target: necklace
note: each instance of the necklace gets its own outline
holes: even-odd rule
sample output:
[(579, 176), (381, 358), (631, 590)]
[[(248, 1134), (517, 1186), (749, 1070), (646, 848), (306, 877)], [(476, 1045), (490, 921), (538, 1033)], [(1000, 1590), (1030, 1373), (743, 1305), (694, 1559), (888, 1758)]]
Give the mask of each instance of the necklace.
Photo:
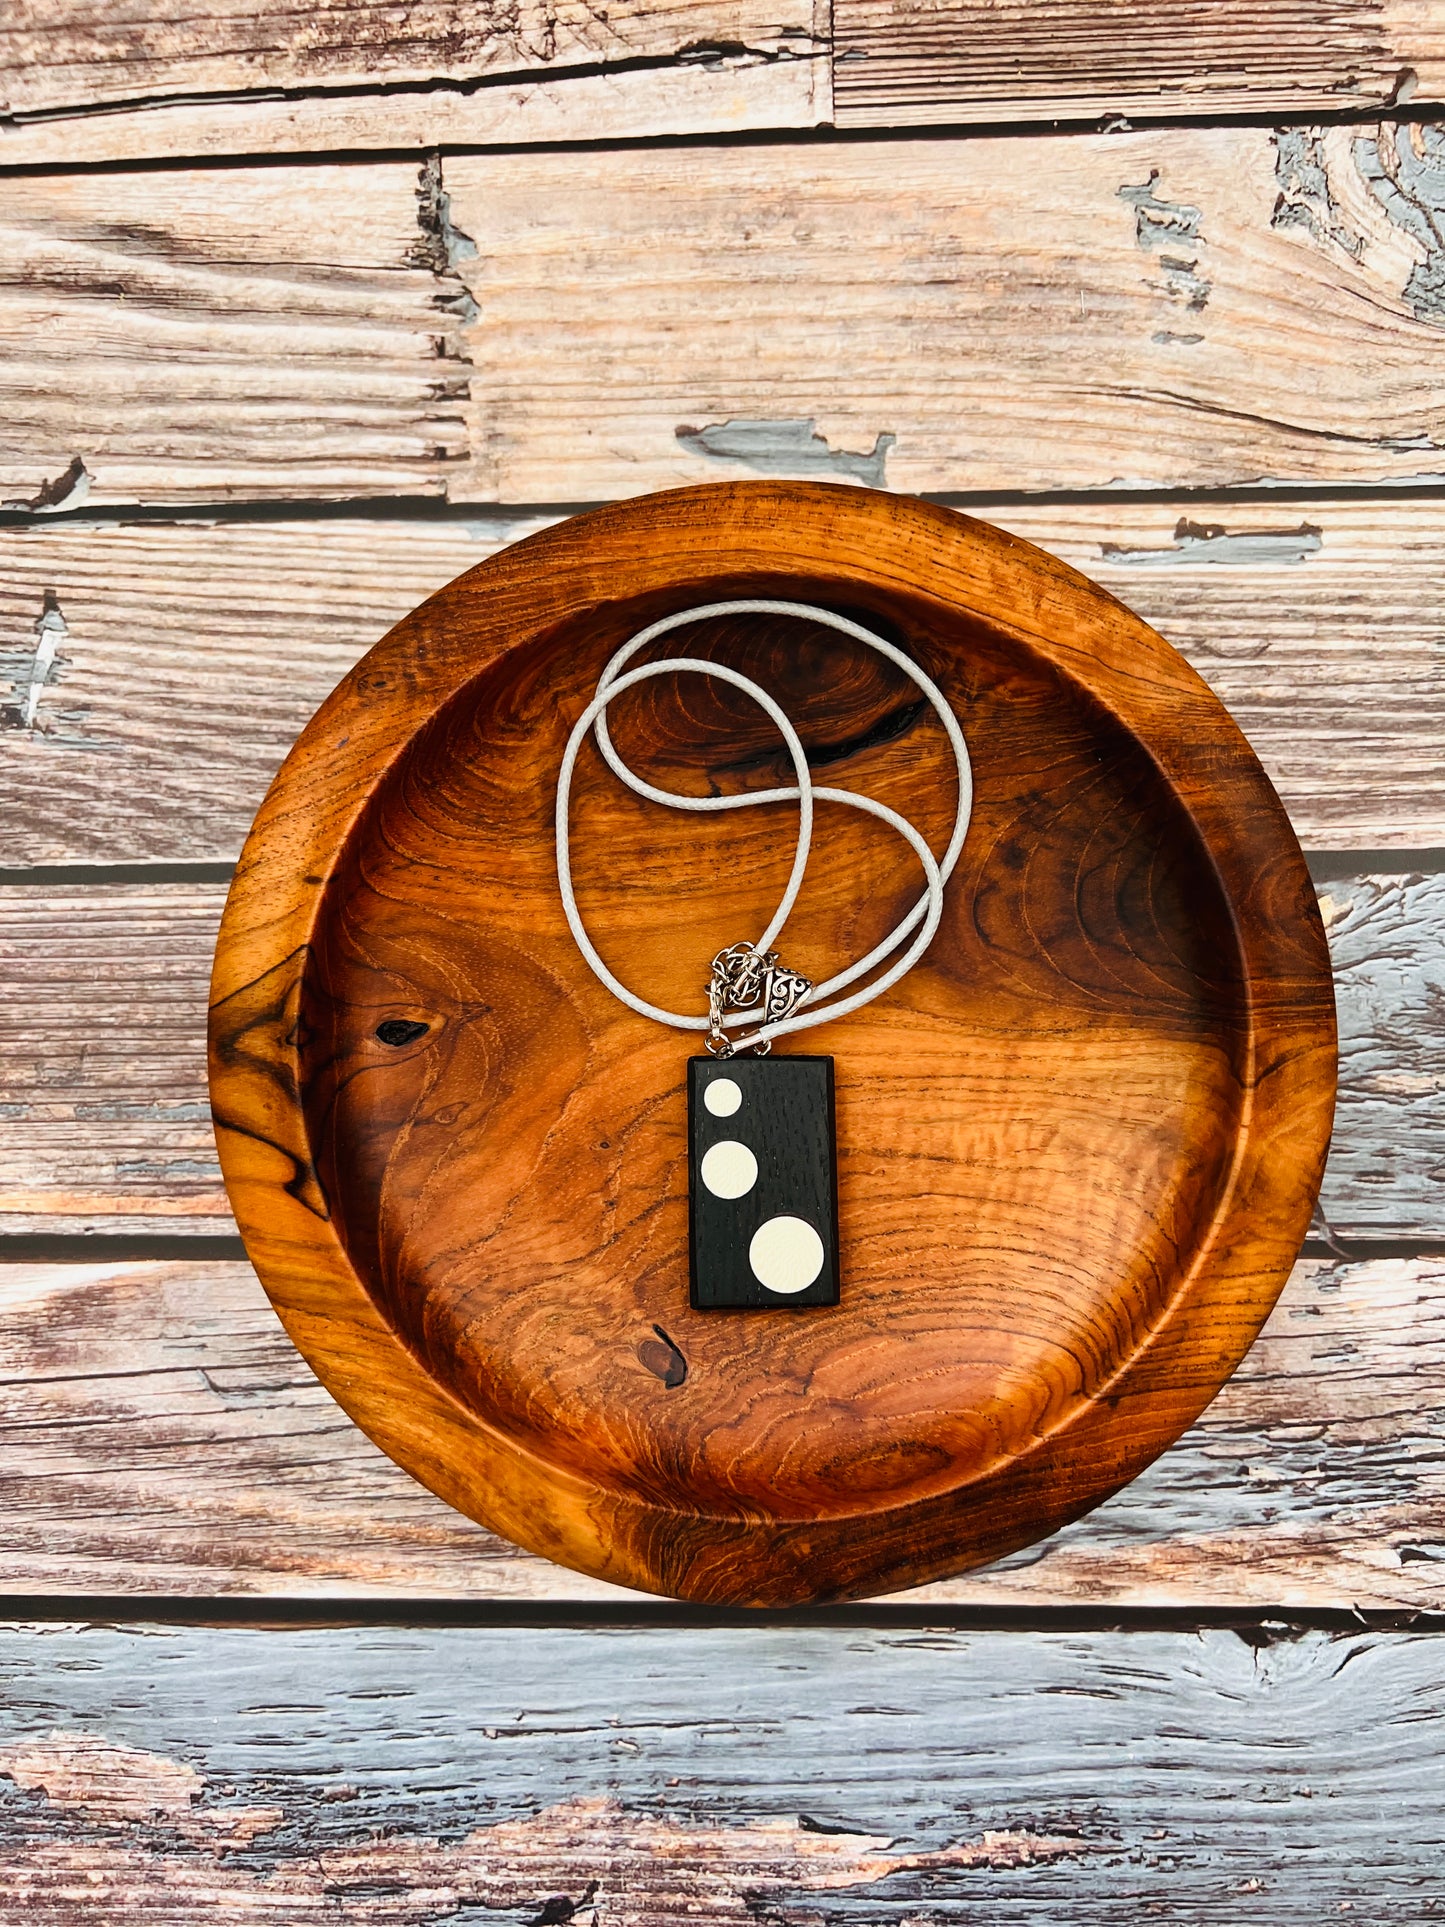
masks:
[[(839, 1294), (833, 1058), (769, 1055), (773, 1041), (859, 1010), (900, 981), (927, 950), (942, 916), (944, 893), (967, 834), (972, 802), (971, 766), (961, 728), (940, 689), (902, 651), (851, 619), (812, 604), (747, 598), (704, 605), (667, 616), (634, 634), (607, 662), (592, 700), (571, 731), (559, 770), (555, 805), (558, 885), (570, 932), (589, 967), (614, 996), (639, 1014), (678, 1030), (706, 1033), (706, 1055), (688, 1060), (691, 1297), (695, 1309), (834, 1304)], [(798, 806), (798, 829), (791, 873), (773, 916), (757, 940), (738, 940), (713, 957), (705, 1015), (669, 1011), (637, 995), (612, 972), (590, 940), (576, 903), (570, 863), (570, 798), (577, 755), (590, 732), (611, 772), (635, 793), (664, 807), (703, 814), (791, 801)], [(805, 748), (785, 712), (758, 684), (724, 664), (695, 657), (668, 657), (627, 669), (638, 652), (672, 631), (713, 617), (768, 613), (802, 618), (859, 642), (890, 660), (912, 680), (938, 714), (955, 758), (958, 800), (950, 840), (939, 859), (908, 819), (866, 795), (812, 783)], [(607, 730), (606, 709), (623, 692), (657, 676), (701, 673), (736, 687), (759, 705), (779, 730), (792, 762), (796, 784), (723, 796), (694, 797), (648, 784), (622, 760)], [(811, 849), (815, 799), (859, 809), (885, 822), (907, 842), (923, 870), (926, 888), (907, 913), (872, 950), (819, 985), (784, 965), (773, 946), (796, 905)]]

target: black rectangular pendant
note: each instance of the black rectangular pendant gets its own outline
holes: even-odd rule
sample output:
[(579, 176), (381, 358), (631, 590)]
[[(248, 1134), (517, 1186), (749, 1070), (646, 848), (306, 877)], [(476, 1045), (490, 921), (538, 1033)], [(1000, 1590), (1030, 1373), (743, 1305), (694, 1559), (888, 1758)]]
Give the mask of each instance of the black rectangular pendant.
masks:
[(833, 1058), (807, 1056), (714, 1058), (705, 1056), (688, 1060), (691, 1301), (693, 1308), (800, 1307), (837, 1304), (839, 1288)]

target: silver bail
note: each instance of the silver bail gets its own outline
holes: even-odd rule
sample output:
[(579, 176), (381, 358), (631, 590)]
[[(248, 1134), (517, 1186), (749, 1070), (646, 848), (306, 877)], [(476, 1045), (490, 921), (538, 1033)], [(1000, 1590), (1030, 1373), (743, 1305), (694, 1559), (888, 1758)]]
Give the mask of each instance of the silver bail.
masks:
[(722, 1059), (749, 1048), (766, 1055), (771, 1046), (771, 1038), (759, 1044), (753, 1038), (729, 1036), (722, 1020), (729, 1011), (758, 1012), (763, 1028), (787, 1018), (813, 987), (811, 980), (781, 965), (777, 952), (760, 952), (744, 940), (726, 947), (713, 958), (709, 987), (709, 1023), (706, 1049)]

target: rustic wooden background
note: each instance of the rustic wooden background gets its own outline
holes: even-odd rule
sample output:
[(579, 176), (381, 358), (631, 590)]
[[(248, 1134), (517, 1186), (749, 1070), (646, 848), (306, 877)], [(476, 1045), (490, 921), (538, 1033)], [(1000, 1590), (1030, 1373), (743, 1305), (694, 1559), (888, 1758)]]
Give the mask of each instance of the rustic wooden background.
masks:
[[(0, 1836), (4, 1917), (36, 1923), (623, 1923), (835, 1927), (1445, 1920), (1445, 108), (1443, 0), (494, 0), (0, 0), (0, 1041), (0, 1494)], [(230, 1225), (208, 1128), (201, 1046), (207, 961), (230, 866), (275, 763), (320, 697), (397, 615), (479, 557), (575, 507), (678, 482), (763, 474), (869, 482), (969, 506), (1069, 559), (1158, 624), (1230, 704), (1277, 782), (1316, 868), (1337, 964), (1344, 1058), (1338, 1128), (1317, 1231), (1262, 1339), (1202, 1423), (1146, 1476), (1079, 1525), (985, 1573), (876, 1606), (769, 1621), (690, 1613), (584, 1581), (502, 1545), (416, 1488), (341, 1418), (279, 1332)]]

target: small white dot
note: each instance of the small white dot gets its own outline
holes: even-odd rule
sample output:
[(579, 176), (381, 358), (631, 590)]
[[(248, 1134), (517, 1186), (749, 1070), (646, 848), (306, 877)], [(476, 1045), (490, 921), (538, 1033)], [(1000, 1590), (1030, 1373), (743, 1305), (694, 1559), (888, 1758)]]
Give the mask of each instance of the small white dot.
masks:
[(804, 1291), (815, 1281), (823, 1267), (825, 1254), (822, 1242), (813, 1226), (795, 1216), (773, 1217), (758, 1228), (750, 1243), (749, 1261), (754, 1274), (768, 1290), (784, 1295)]
[(718, 1117), (731, 1116), (737, 1112), (742, 1103), (742, 1092), (736, 1082), (728, 1078), (717, 1078), (710, 1082), (704, 1089), (704, 1104), (709, 1113)]
[(758, 1163), (753, 1153), (746, 1145), (734, 1140), (723, 1140), (711, 1147), (701, 1160), (700, 1173), (704, 1185), (715, 1196), (725, 1199), (739, 1199), (752, 1189), (758, 1178)]

